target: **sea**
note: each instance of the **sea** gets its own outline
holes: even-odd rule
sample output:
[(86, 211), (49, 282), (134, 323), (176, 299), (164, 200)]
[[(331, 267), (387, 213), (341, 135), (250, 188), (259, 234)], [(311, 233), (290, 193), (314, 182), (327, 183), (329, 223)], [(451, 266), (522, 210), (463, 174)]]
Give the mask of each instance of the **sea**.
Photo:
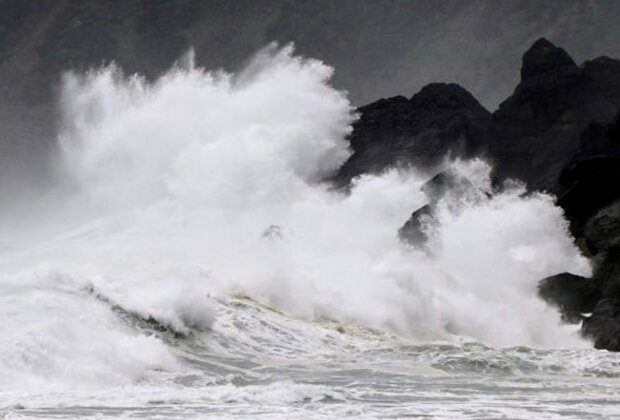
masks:
[[(1, 199), (0, 219), (0, 419), (178, 419), (211, 418), (318, 419), (344, 418), (513, 419), (620, 419), (620, 356), (594, 347), (579, 335), (579, 326), (564, 324), (557, 309), (537, 297), (538, 280), (563, 271), (589, 276), (591, 265), (574, 245), (561, 210), (550, 195), (529, 192), (516, 180), (498, 187), (491, 182), (491, 165), (483, 160), (446, 159), (436, 168), (395, 167), (354, 179), (347, 191), (334, 188), (329, 179), (352, 153), (347, 138), (358, 116), (346, 93), (332, 86), (333, 68), (323, 62), (297, 55), (292, 45), (264, 47), (237, 73), (197, 67), (191, 52), (155, 81), (110, 65), (83, 73), (65, 72), (59, 92), (57, 143), (50, 154), (46, 188), (34, 187), (19, 179)], [(431, 201), (422, 186), (441, 170), (468, 181), (433, 200), (433, 216), (422, 219), (425, 243), (404, 243), (396, 233), (413, 212)]]

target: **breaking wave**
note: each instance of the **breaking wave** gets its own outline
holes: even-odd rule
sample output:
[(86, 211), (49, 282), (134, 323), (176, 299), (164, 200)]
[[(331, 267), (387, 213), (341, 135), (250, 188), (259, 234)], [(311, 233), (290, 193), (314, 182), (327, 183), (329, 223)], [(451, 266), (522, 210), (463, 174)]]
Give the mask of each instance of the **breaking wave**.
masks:
[[(190, 55), (153, 83), (112, 66), (82, 74), (66, 75), (60, 103), (63, 117), (56, 163), (59, 184), (52, 195), (32, 199), (46, 214), (34, 220), (2, 220), (7, 232), (0, 255), (0, 335), (2, 342), (0, 387), (101, 384), (143, 381), (154, 370), (183, 370), (173, 337), (204, 336), (222, 326), (221, 302), (245, 296), (294, 322), (343, 325), (343, 331), (383, 331), (417, 342), (480, 342), (491, 346), (582, 347), (574, 327), (562, 326), (557, 312), (536, 296), (537, 280), (563, 270), (586, 274), (590, 266), (573, 245), (561, 212), (549, 195), (527, 193), (517, 184), (491, 189), (490, 167), (481, 160), (446, 162), (443, 168), (470, 179), (473, 193), (440, 200), (434, 222), (426, 226), (430, 239), (424, 250), (401, 243), (396, 233), (414, 210), (429, 202), (421, 187), (430, 175), (397, 169), (358, 178), (348, 194), (333, 190), (324, 180), (349, 157), (347, 138), (356, 115), (345, 94), (330, 87), (331, 68), (318, 61), (295, 56), (293, 48), (269, 46), (237, 75), (196, 68)], [(292, 338), (275, 335), (263, 345), (286, 347)]]

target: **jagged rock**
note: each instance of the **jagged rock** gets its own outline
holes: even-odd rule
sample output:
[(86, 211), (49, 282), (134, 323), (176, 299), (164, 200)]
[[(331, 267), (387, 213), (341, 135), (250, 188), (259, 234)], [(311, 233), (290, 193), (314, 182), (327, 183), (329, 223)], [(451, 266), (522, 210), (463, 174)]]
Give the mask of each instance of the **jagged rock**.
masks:
[(592, 122), (609, 123), (620, 109), (620, 72), (616, 71), (620, 65), (620, 61), (607, 58), (596, 59), (578, 67), (566, 52), (544, 39), (540, 39), (524, 54), (521, 72), (522, 79), (512, 95), (504, 101), (493, 115), (491, 129), (490, 156), (494, 159), (497, 175), (503, 178), (516, 178), (526, 182), (531, 189), (540, 189), (556, 192), (560, 191), (559, 180), (560, 173), (578, 151), (582, 132)]
[(354, 124), (350, 142), (353, 154), (341, 168), (335, 178), (336, 186), (346, 186), (353, 177), (368, 173), (377, 173), (396, 165), (408, 166), (413, 165), (419, 168), (431, 168), (438, 164), (448, 153), (458, 156), (470, 157), (481, 151), (482, 147), (486, 142), (490, 115), (469, 92), (455, 84), (434, 83), (426, 86), (409, 100), (401, 96), (381, 100), (360, 108), (360, 119)]
[(603, 299), (596, 304), (591, 316), (584, 320), (582, 326), (582, 334), (586, 337), (592, 339), (596, 348), (600, 349), (604, 349), (612, 351), (620, 351), (620, 299)]
[(435, 223), (435, 219), (432, 213), (432, 207), (429, 205), (425, 205), (412, 213), (410, 217), (398, 231), (399, 238), (403, 241), (413, 246), (424, 247), (429, 238), (425, 228), (430, 224)]
[(523, 64), (521, 70), (521, 80), (524, 81), (536, 77), (545, 77), (551, 74), (555, 74), (559, 72), (563, 73), (567, 70), (569, 71), (576, 70), (577, 66), (573, 60), (563, 49), (555, 47), (552, 43), (545, 39), (541, 38), (535, 42), (523, 56)]
[(429, 200), (430, 204), (434, 205), (449, 192), (460, 196), (473, 188), (473, 184), (466, 178), (455, 174), (449, 171), (442, 171), (424, 184), (421, 188)]
[(539, 295), (548, 302), (557, 305), (560, 309), (565, 320), (572, 322), (577, 322), (581, 321), (581, 314), (592, 312), (596, 304), (601, 298), (601, 293), (600, 282), (570, 273), (562, 273), (545, 278), (539, 282)]
[[(582, 313), (594, 310), (594, 315), (584, 322), (584, 334), (594, 337), (598, 347), (620, 350), (613, 334), (601, 333), (598, 325), (617, 325), (608, 320), (610, 299), (620, 298), (620, 203), (620, 148), (620, 61), (605, 57), (595, 59), (578, 66), (566, 51), (541, 38), (524, 54), (519, 85), (491, 117), (468, 92), (456, 85), (431, 84), (409, 99), (401, 96), (378, 101), (360, 109), (360, 117), (350, 137), (353, 154), (334, 178), (337, 186), (347, 186), (356, 175), (376, 173), (397, 165), (433, 168), (450, 152), (454, 155), (468, 157), (481, 154), (494, 164), (496, 182), (512, 178), (526, 182), (530, 190), (545, 190), (557, 195), (559, 204), (564, 210), (574, 236), (593, 257), (595, 275), (589, 279), (565, 273), (545, 279), (540, 283), (540, 296), (560, 306), (567, 320), (579, 321)], [(423, 248), (428, 240), (428, 230), (436, 221), (433, 214), (439, 202), (449, 194), (458, 199), (459, 192), (471, 192), (473, 188), (455, 181), (452, 173), (440, 173), (423, 187), (430, 203), (415, 211), (399, 231), (400, 239)]]
[(450, 171), (442, 171), (426, 182), (421, 188), (428, 200), (428, 204), (413, 212), (405, 224), (400, 228), (398, 233), (401, 240), (412, 245), (424, 247), (428, 239), (427, 229), (437, 222), (433, 214), (439, 201), (444, 198), (448, 198), (453, 202), (457, 202), (467, 197), (472, 197), (477, 192), (470, 180), (463, 176), (454, 173)]

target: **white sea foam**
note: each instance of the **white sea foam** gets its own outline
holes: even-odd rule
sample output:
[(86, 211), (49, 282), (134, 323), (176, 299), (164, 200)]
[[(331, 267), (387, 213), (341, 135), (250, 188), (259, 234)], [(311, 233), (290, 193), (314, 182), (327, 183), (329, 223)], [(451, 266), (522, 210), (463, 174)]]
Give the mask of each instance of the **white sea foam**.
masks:
[(38, 234), (36, 243), (15, 245), (2, 255), (3, 321), (0, 362), (4, 371), (27, 371), (70, 383), (133, 381), (149, 369), (177, 370), (170, 352), (162, 342), (130, 329), (111, 308), (116, 307), (145, 319), (152, 319), (181, 334), (212, 329), (218, 321), (211, 299), (243, 294), (290, 316), (307, 320), (331, 320), (387, 330), (415, 340), (476, 340), (495, 346), (573, 347), (582, 345), (573, 328), (560, 325), (559, 315), (536, 297), (537, 280), (563, 270), (586, 274), (590, 267), (570, 241), (560, 210), (548, 195), (526, 195), (518, 186), (491, 193), (488, 165), (481, 161), (445, 163), (451, 170), (469, 178), (475, 186), (473, 195), (440, 202), (426, 252), (403, 245), (395, 234), (412, 212), (428, 201), (420, 187), (428, 177), (396, 170), (357, 179), (349, 195), (333, 191), (319, 181), (339, 167), (349, 154), (345, 138), (355, 117), (346, 96), (329, 85), (332, 69), (319, 61), (296, 57), (291, 47), (268, 47), (239, 75), (209, 72), (188, 63), (150, 83), (138, 76), (125, 77), (115, 66), (65, 78), (62, 100), (63, 121), (57, 165), (64, 189), (59, 189), (57, 201), (48, 205), (45, 219), (27, 223)]

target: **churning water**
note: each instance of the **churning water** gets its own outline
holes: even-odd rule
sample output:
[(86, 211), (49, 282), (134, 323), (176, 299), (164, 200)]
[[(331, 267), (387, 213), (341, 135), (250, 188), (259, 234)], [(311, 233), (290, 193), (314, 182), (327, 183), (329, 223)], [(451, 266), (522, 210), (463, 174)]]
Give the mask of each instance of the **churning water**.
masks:
[(345, 139), (356, 116), (346, 97), (328, 84), (333, 69), (320, 62), (295, 56), (291, 47), (262, 50), (238, 75), (195, 68), (190, 55), (154, 83), (110, 67), (82, 75), (66, 75), (60, 106), (62, 119), (58, 150), (54, 160), (57, 177), (55, 191), (4, 207), (0, 247), (0, 416), (7, 418), (184, 418), (207, 417), (328, 418), (340, 417), (588, 418), (620, 416), (618, 385), (620, 361), (615, 354), (594, 350), (580, 339), (576, 327), (561, 324), (559, 314), (536, 297), (537, 280), (564, 270), (587, 275), (590, 266), (573, 245), (561, 213), (550, 196), (525, 194), (522, 187), (510, 184), (500, 191), (491, 188), (488, 165), (481, 160), (448, 162), (441, 168), (468, 178), (474, 186), (465, 194), (445, 197), (437, 206), (437, 222), (428, 225), (429, 242), (423, 250), (403, 245), (395, 234), (411, 213), (429, 200), (419, 188), (432, 174), (400, 169), (357, 179), (349, 194), (332, 190), (323, 180), (341, 165), (350, 153)]

